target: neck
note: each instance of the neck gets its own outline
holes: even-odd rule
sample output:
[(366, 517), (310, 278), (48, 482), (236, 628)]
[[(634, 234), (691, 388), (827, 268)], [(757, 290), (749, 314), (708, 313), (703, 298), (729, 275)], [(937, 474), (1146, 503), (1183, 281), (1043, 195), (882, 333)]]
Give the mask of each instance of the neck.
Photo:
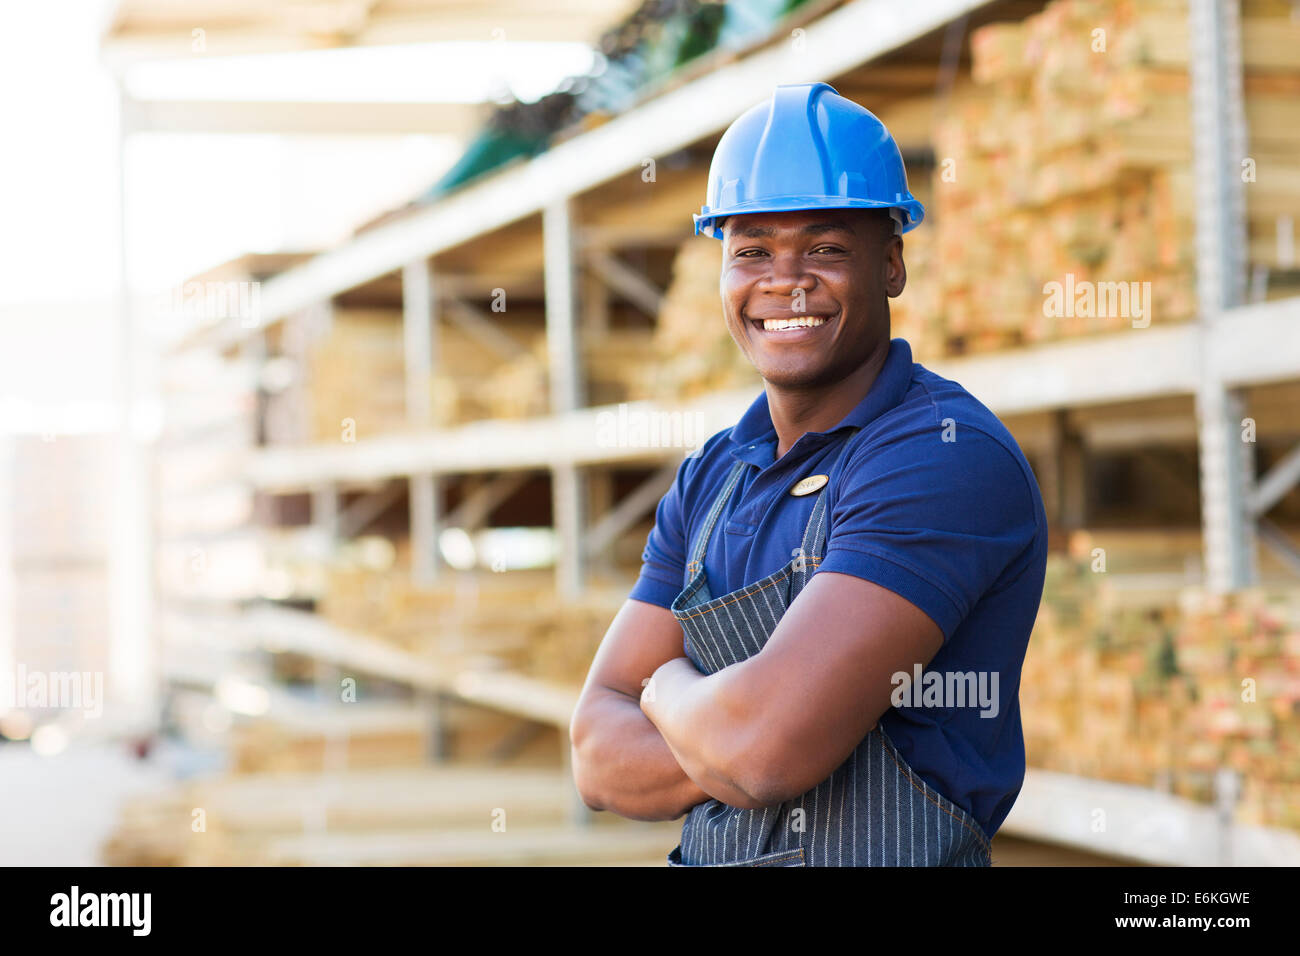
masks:
[(812, 388), (785, 389), (768, 382), (765, 387), (769, 412), (778, 440), (775, 457), (778, 461), (804, 433), (824, 431), (838, 424), (868, 393), (885, 362), (890, 348), (889, 339), (885, 339), (871, 354), (866, 361), (846, 377), (829, 385)]

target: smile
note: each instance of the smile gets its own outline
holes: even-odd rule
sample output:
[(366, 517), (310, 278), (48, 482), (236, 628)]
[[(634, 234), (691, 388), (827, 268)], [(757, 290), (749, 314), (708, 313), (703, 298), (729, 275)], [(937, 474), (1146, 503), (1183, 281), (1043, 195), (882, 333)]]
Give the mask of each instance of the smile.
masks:
[(751, 319), (751, 324), (764, 333), (783, 340), (799, 340), (811, 337), (816, 334), (816, 330), (830, 323), (830, 318), (823, 316), (813, 316), (805, 315), (779, 318)]

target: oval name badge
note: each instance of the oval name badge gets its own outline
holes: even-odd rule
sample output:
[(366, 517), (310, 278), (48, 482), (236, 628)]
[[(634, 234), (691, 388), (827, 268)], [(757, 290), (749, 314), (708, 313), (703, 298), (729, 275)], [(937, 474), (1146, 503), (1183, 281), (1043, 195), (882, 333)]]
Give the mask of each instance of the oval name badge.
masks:
[(829, 480), (828, 475), (821, 474), (806, 477), (797, 482), (790, 490), (790, 494), (797, 496), (803, 496), (814, 492), (823, 487)]

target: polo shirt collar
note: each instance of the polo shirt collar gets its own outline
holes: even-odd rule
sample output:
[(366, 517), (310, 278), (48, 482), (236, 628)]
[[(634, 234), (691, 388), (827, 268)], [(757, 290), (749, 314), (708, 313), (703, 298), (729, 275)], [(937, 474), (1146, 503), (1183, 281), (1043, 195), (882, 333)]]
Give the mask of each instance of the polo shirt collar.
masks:
[[(822, 432), (808, 432), (798, 440), (805, 444), (822, 444), (840, 430), (849, 427), (863, 428), (902, 401), (910, 385), (913, 365), (910, 345), (904, 338), (892, 338), (885, 362), (866, 395), (838, 424)], [(763, 468), (772, 463), (777, 438), (770, 414), (766, 390), (763, 389), (731, 431), (732, 456)]]

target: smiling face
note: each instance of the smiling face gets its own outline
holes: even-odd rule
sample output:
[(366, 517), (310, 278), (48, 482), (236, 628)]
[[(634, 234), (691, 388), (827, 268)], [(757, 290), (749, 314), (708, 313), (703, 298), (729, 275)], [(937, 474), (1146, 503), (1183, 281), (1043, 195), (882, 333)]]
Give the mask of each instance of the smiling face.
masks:
[(900, 295), (906, 280), (901, 238), (893, 235), (893, 221), (884, 209), (829, 209), (730, 216), (723, 223), (723, 260), (720, 287), (729, 333), (763, 378), (773, 385), (792, 388), (824, 387), (836, 383), (860, 367), (890, 336), (888, 298)]

